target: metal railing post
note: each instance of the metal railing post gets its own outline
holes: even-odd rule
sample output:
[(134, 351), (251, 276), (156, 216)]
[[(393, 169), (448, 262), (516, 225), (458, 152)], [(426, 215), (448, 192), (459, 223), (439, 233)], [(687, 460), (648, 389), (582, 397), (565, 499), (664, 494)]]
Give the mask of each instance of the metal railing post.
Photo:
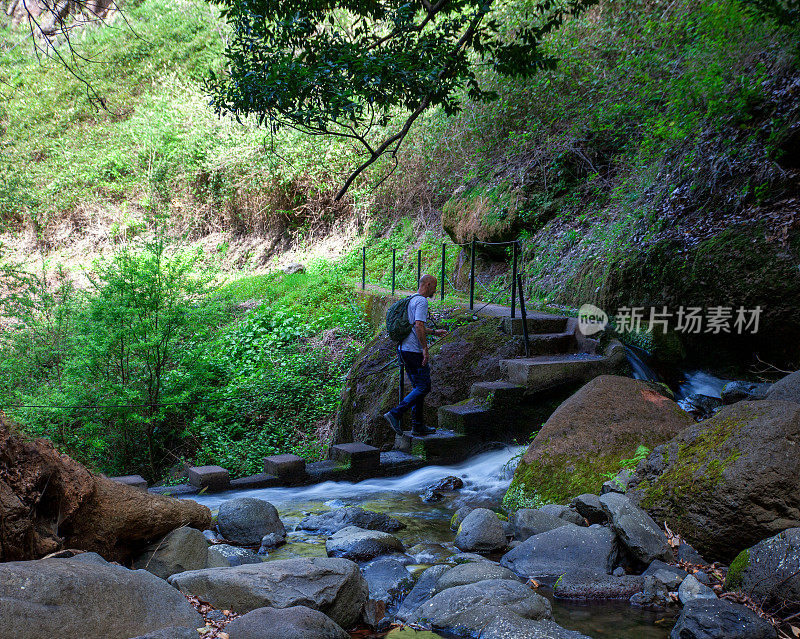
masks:
[(470, 278), (470, 310), (474, 310), (474, 300), (475, 278), (476, 241), (473, 238), (471, 245), (471, 255)]
[(422, 251), (418, 249), (417, 262), (417, 285), (418, 287), (421, 276), (421, 257)]
[(445, 297), (445, 278), (446, 274), (445, 271), (446, 249), (446, 245), (443, 241), (442, 246), (441, 273), (441, 286), (440, 295), (442, 302)]
[(518, 268), (518, 242), (514, 240), (513, 247), (512, 276), (511, 289), (511, 319), (515, 318), (516, 304), (516, 284)]
[(366, 276), (366, 249), (364, 246), (362, 249), (362, 276), (361, 280), (362, 286), (362, 290), (365, 290)]
[(521, 275), (517, 274), (517, 280), (520, 303), (520, 308), (522, 320), (523, 334), (525, 354), (527, 358), (530, 353), (529, 348), (528, 333), (526, 309), (525, 308), (524, 294)]
[(396, 249), (392, 249), (392, 295), (396, 294), (395, 293), (396, 285)]

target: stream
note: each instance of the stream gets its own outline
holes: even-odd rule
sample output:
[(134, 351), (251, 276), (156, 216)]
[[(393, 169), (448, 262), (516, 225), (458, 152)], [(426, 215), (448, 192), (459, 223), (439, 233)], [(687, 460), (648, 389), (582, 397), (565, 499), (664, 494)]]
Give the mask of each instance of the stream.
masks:
[[(503, 495), (511, 480), (516, 459), (526, 448), (517, 446), (479, 454), (458, 465), (426, 467), (399, 477), (364, 480), (360, 482), (327, 482), (306, 487), (244, 490), (191, 497), (215, 511), (223, 501), (238, 497), (256, 497), (270, 502), (277, 508), (288, 532), (287, 544), (270, 554), (269, 560), (308, 556), (325, 556), (325, 537), (293, 529), (306, 515), (344, 506), (357, 505), (370, 510), (387, 513), (405, 523), (407, 527), (395, 534), (409, 549), (418, 544), (441, 544), (452, 547), (455, 534), (448, 528), (452, 513), (461, 506), (484, 506), (498, 510)], [(545, 589), (539, 590), (553, 602), (554, 620), (563, 627), (581, 632), (594, 639), (667, 639), (675, 619), (633, 608), (626, 601), (581, 603), (554, 600)], [(445, 494), (445, 500), (434, 504), (424, 503), (418, 495), (438, 480), (451, 475), (459, 477), (465, 482), (461, 490)], [(407, 567), (413, 573), (421, 572), (430, 563), (418, 563)], [(417, 560), (434, 563), (432, 556)]]

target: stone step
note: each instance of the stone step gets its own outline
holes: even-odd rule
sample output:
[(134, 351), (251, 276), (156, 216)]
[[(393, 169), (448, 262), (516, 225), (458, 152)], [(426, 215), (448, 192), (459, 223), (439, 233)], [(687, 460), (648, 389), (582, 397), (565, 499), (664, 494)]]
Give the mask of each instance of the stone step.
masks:
[(472, 385), (470, 393), (470, 397), (487, 401), (490, 408), (494, 409), (503, 408), (509, 408), (517, 406), (522, 402), (527, 391), (526, 386), (515, 384), (502, 380), (487, 382), (477, 382)]
[(306, 466), (306, 472), (309, 479), (309, 483), (319, 483), (327, 481), (344, 481), (349, 479), (349, 467), (342, 464), (334, 460), (323, 460), (323, 461), (308, 463)]
[(230, 480), (230, 488), (233, 490), (258, 489), (263, 488), (270, 488), (283, 486), (287, 484), (287, 480), (281, 478), (275, 475), (267, 473), (258, 473), (258, 474)]
[(108, 478), (114, 481), (120, 483), (142, 490), (147, 490), (148, 483), (141, 475), (127, 475), (125, 476), (117, 476)]
[(423, 460), (426, 465), (432, 464), (443, 465), (457, 463), (467, 458), (474, 440), (456, 432), (439, 428), (433, 434), (421, 437), (413, 435), (411, 431), (405, 431), (403, 436), (397, 435), (395, 441), (395, 449), (410, 454)]
[(426, 465), (426, 461), (420, 457), (398, 450), (393, 450), (380, 453), (380, 465), (378, 470), (379, 476), (387, 477), (400, 475), (408, 473), (423, 467)]
[(438, 410), (438, 418), (439, 428), (452, 431), (459, 434), (468, 436), (479, 437), (492, 431), (495, 423), (495, 415), (488, 398), (473, 398), (457, 404), (442, 406)]
[(606, 357), (583, 353), (549, 355), (503, 360), (501, 362), (501, 370), (505, 370), (507, 379), (512, 383), (526, 386), (529, 391), (536, 391), (566, 383), (587, 381), (597, 375), (605, 372)]
[(192, 495), (196, 495), (200, 492), (200, 488), (189, 484), (177, 484), (179, 485), (165, 486), (154, 486), (148, 489), (150, 493), (176, 497)]
[[(568, 317), (545, 314), (527, 314), (527, 326), (529, 335), (533, 334), (556, 333), (564, 333), (567, 329)], [(513, 318), (507, 317), (502, 318), (502, 328), (507, 334), (519, 335), (523, 335), (523, 328), (522, 319), (519, 315), (519, 310), (517, 310), (517, 317)]]
[(563, 332), (561, 333), (540, 333), (529, 335), (529, 352), (532, 356), (552, 354), (563, 354), (578, 351), (578, 345), (574, 332)]

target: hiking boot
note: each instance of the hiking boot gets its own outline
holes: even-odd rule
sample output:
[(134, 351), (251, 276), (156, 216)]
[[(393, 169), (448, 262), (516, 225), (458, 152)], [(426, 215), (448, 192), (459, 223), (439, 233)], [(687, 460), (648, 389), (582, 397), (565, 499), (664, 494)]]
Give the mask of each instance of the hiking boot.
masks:
[(387, 421), (391, 427), (396, 433), (400, 435), (404, 435), (400, 421), (390, 412), (386, 412), (383, 416)]
[(412, 427), (412, 436), (420, 437), (430, 435), (435, 433), (437, 429), (423, 426), (418, 427)]

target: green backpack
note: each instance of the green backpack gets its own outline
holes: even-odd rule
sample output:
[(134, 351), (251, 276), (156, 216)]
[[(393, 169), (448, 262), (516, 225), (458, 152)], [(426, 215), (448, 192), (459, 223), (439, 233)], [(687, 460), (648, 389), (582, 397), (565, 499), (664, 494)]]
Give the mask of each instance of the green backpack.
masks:
[(400, 343), (411, 334), (413, 327), (408, 318), (408, 307), (411, 300), (420, 294), (415, 294), (408, 297), (398, 300), (389, 307), (386, 317), (386, 326), (389, 337), (396, 343)]

